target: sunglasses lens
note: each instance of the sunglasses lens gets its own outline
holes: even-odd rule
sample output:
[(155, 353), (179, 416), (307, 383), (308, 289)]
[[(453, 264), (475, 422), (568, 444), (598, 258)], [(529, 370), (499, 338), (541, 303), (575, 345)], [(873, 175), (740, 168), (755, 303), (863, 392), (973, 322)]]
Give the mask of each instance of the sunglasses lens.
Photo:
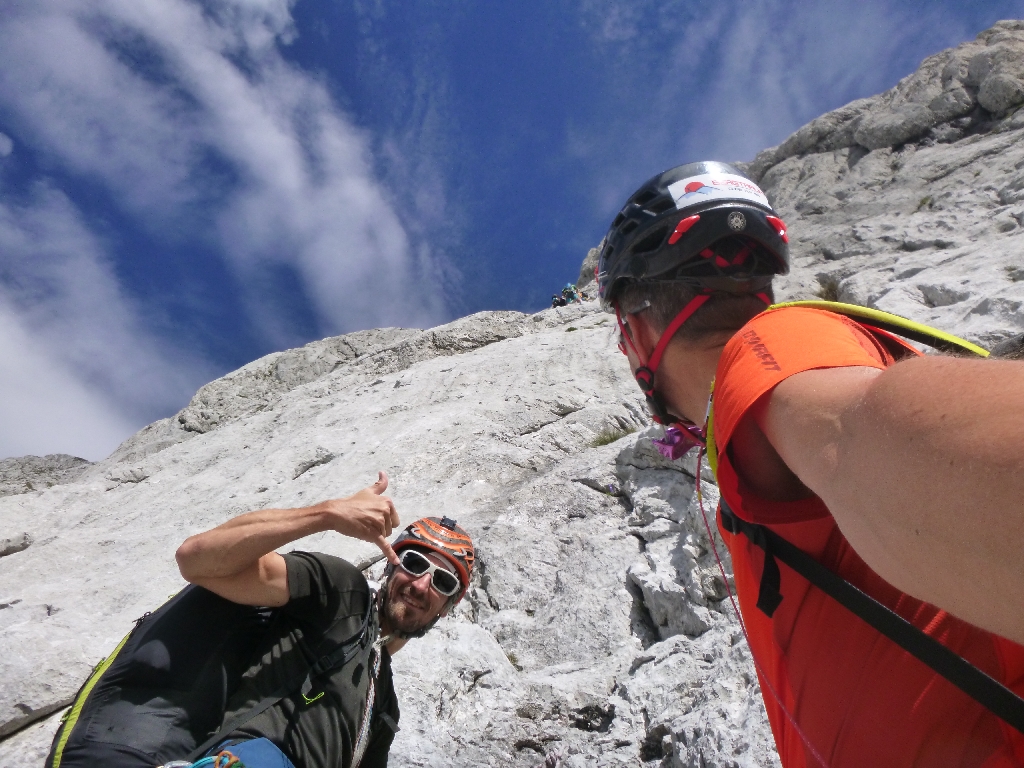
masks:
[(431, 565), (429, 561), (426, 557), (415, 551), (411, 550), (406, 550), (401, 557), (401, 563), (404, 569), (414, 575), (421, 575), (427, 571)]
[(405, 550), (400, 557), (400, 561), (404, 570), (415, 576), (420, 576), (428, 571), (432, 571), (431, 579), (434, 588), (443, 595), (448, 596), (453, 595), (460, 588), (460, 582), (457, 576), (446, 570), (435, 565), (424, 555), (414, 550)]
[(456, 576), (447, 571), (439, 569), (434, 571), (432, 582), (437, 591), (444, 595), (448, 596), (454, 594), (460, 586), (460, 583)]

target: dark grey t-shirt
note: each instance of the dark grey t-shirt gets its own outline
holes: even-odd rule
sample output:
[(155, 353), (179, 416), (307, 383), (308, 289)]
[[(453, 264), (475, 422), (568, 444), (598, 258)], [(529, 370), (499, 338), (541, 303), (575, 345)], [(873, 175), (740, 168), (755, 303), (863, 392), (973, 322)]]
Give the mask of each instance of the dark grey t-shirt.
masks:
[[(301, 677), (322, 651), (325, 640), (339, 644), (359, 633), (371, 593), (364, 577), (353, 565), (337, 557), (316, 553), (294, 552), (286, 555), (290, 600), (279, 612), (236, 693), (230, 699), (224, 722)], [(228, 738), (269, 738), (300, 768), (350, 768), (354, 745), (362, 719), (367, 693), (367, 664), (353, 661), (328, 675), (315, 678), (308, 696), (295, 692), (232, 733)], [(394, 734), (381, 712), (397, 724), (399, 712), (393, 688), (389, 654), (382, 648), (369, 744), (359, 768), (382, 768), (387, 765), (388, 753)]]

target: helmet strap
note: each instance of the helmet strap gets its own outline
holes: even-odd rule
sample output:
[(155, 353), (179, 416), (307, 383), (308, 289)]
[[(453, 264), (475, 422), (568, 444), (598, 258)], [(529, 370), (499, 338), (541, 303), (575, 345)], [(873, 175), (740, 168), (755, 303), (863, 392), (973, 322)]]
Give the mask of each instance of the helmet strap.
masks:
[[(661, 396), (655, 391), (655, 376), (667, 347), (678, 330), (695, 312), (709, 300), (713, 291), (705, 287), (701, 292), (685, 305), (669, 324), (659, 338), (650, 357), (645, 361), (628, 332), (617, 304), (615, 308), (616, 317), (621, 333), (641, 364), (634, 374), (638, 384), (646, 397), (648, 406), (655, 421), (665, 426), (675, 423), (684, 424), (692, 424), (688, 420), (672, 415), (668, 410)], [(766, 304), (771, 304), (771, 300), (766, 292), (754, 294)]]
[(676, 316), (661, 335), (645, 367), (649, 370), (651, 382), (651, 391), (653, 394), (653, 379), (669, 343), (680, 328), (700, 307), (710, 299), (712, 293), (705, 289), (691, 300)]
[[(711, 292), (704, 290), (684, 306), (660, 336), (650, 357), (646, 361), (635, 345), (625, 325), (618, 307), (616, 305), (616, 317), (621, 333), (641, 364), (634, 374), (638, 384), (646, 397), (650, 400), (655, 396), (654, 377), (668, 345), (681, 326), (710, 298)], [(654, 410), (656, 418), (661, 415), (658, 410)], [(663, 405), (659, 410), (664, 411)]]

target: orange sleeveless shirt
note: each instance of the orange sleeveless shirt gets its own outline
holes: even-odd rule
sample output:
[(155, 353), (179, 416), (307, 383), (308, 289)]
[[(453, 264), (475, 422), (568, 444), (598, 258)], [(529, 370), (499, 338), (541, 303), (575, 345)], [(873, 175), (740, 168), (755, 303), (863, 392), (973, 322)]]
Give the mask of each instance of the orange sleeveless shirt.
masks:
[[(1007, 768), (1024, 765), (1024, 736), (780, 562), (782, 602), (771, 619), (755, 607), (764, 553), (741, 534), (733, 535), (718, 526), (732, 556), (738, 599), (755, 659), (770, 723), (784, 768), (813, 768), (820, 764), (803, 742), (805, 738), (829, 768)], [(823, 502), (817, 498), (779, 504), (755, 496), (742, 482), (729, 461), (729, 440), (758, 399), (787, 377), (806, 370), (849, 366), (890, 367), (898, 357), (919, 353), (891, 335), (863, 327), (843, 316), (811, 308), (782, 308), (755, 317), (727, 344), (717, 369), (714, 399), (714, 437), (718, 452), (717, 476), (722, 496), (739, 517), (768, 527), (1017, 693), (1024, 694), (1024, 647), (968, 624), (893, 587), (872, 571), (849, 546)], [(800, 734), (783, 709), (796, 720)]]

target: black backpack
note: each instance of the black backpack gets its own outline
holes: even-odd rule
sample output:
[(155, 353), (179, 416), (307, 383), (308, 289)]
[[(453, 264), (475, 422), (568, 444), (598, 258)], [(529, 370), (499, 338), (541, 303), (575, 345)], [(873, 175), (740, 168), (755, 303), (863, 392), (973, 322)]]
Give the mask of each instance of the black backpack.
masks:
[(311, 677), (328, 672), (362, 654), (368, 656), (378, 631), (374, 601), (371, 597), (359, 632), (344, 642), (317, 648), (317, 661), (303, 675), (220, 728), (225, 710), (257, 648), (279, 616), (275, 610), (239, 605), (198, 586), (189, 585), (153, 613), (142, 616), (132, 630), (96, 668), (79, 691), (54, 740), (44, 768), (150, 768), (174, 760), (195, 760), (233, 731), (285, 697), (307, 686)]

